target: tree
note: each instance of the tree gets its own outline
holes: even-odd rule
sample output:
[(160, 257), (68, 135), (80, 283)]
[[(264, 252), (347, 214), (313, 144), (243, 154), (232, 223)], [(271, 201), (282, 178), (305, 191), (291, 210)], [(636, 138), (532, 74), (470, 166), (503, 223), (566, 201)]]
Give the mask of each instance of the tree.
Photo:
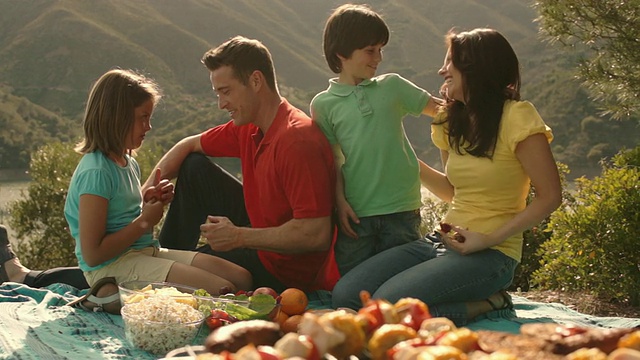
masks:
[(541, 34), (552, 42), (559, 42), (568, 47), (586, 50), (579, 65), (579, 77), (583, 80), (595, 99), (600, 102), (605, 113), (617, 118), (640, 115), (640, 0), (615, 1), (611, 0), (539, 0), (533, 3), (540, 15), (538, 19)]

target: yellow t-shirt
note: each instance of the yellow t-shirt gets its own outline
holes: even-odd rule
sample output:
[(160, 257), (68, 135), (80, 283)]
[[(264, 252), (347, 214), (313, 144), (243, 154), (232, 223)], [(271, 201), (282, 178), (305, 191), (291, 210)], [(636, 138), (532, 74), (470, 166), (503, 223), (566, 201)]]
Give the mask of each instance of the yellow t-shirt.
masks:
[[(435, 145), (449, 154), (445, 172), (454, 189), (454, 197), (449, 211), (443, 221), (480, 233), (489, 234), (511, 219), (526, 207), (526, 200), (530, 186), (530, 180), (515, 154), (517, 144), (531, 135), (544, 132), (549, 142), (553, 139), (552, 131), (544, 122), (533, 105), (527, 101), (505, 101), (495, 152), (492, 159), (476, 157), (464, 153), (460, 155), (450, 147), (446, 133), (447, 122), (441, 125), (432, 125), (432, 140)], [(493, 248), (518, 261), (521, 261), (523, 237), (521, 233), (512, 236)]]

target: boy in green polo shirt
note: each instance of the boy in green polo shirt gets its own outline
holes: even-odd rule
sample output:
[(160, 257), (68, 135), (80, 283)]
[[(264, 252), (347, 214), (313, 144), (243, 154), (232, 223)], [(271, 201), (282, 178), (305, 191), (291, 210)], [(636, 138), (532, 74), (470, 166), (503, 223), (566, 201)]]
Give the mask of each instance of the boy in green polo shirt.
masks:
[(325, 24), (323, 44), (326, 61), (331, 69), (338, 77), (329, 80), (329, 88), (315, 96), (311, 103), (312, 118), (321, 128), (333, 146), (338, 174), (336, 197), (340, 231), (335, 247), (336, 262), (342, 275), (366, 259), (386, 249), (421, 238), (419, 229), (421, 198), (418, 160), (405, 134), (402, 121), (406, 114), (435, 116), (437, 101), (428, 92), (396, 74), (375, 75), (377, 67), (382, 60), (382, 49), (389, 41), (389, 29), (381, 16), (367, 6), (348, 4), (337, 8)]

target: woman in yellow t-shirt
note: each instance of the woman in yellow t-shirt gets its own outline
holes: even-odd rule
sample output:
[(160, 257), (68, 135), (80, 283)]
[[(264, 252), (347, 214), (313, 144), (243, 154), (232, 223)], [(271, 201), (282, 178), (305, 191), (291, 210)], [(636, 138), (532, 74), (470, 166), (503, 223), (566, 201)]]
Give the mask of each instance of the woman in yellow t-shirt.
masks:
[[(477, 29), (460, 33), (450, 32), (446, 37), (448, 49), (443, 66), (438, 73), (445, 78), (440, 92), (448, 101), (432, 124), (432, 140), (441, 151), (444, 174), (421, 162), (421, 182), (434, 194), (452, 205), (442, 222), (452, 226), (450, 232), (443, 229), (414, 242), (388, 250), (366, 261), (346, 274), (333, 291), (333, 306), (356, 308), (361, 306), (358, 294), (362, 290), (368, 290), (374, 298), (384, 298), (392, 302), (404, 297), (419, 298), (429, 305), (432, 315), (448, 317), (460, 326), (481, 314), (493, 310), (510, 310), (510, 299), (504, 290), (511, 284), (516, 266), (521, 259), (523, 231), (539, 223), (560, 205), (561, 187), (558, 172), (549, 144), (553, 136), (531, 103), (520, 100), (520, 76), (517, 56), (508, 42), (499, 32), (491, 29)], [(535, 199), (527, 206), (526, 199), (531, 183), (536, 189)]]

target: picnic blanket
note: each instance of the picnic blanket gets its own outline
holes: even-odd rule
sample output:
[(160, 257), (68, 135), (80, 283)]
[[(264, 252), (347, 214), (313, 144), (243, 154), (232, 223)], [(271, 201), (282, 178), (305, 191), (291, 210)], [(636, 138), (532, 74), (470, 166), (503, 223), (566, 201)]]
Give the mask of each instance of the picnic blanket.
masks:
[[(93, 313), (62, 305), (86, 292), (64, 284), (55, 284), (46, 288), (38, 289), (15, 283), (5, 283), (0, 286), (0, 359), (154, 359), (158, 358), (149, 353), (135, 348), (125, 339), (122, 317), (105, 313)], [(609, 328), (640, 326), (640, 319), (624, 318), (596, 317), (582, 314), (560, 304), (553, 303), (549, 304), (532, 302), (522, 297), (514, 295), (515, 312), (505, 311), (492, 312), (467, 327), (473, 330), (484, 329), (517, 333), (521, 324), (529, 322), (552, 322)], [(330, 293), (312, 293), (310, 297), (310, 308), (328, 308)], [(207, 331), (204, 326), (196, 341), (202, 343)]]

